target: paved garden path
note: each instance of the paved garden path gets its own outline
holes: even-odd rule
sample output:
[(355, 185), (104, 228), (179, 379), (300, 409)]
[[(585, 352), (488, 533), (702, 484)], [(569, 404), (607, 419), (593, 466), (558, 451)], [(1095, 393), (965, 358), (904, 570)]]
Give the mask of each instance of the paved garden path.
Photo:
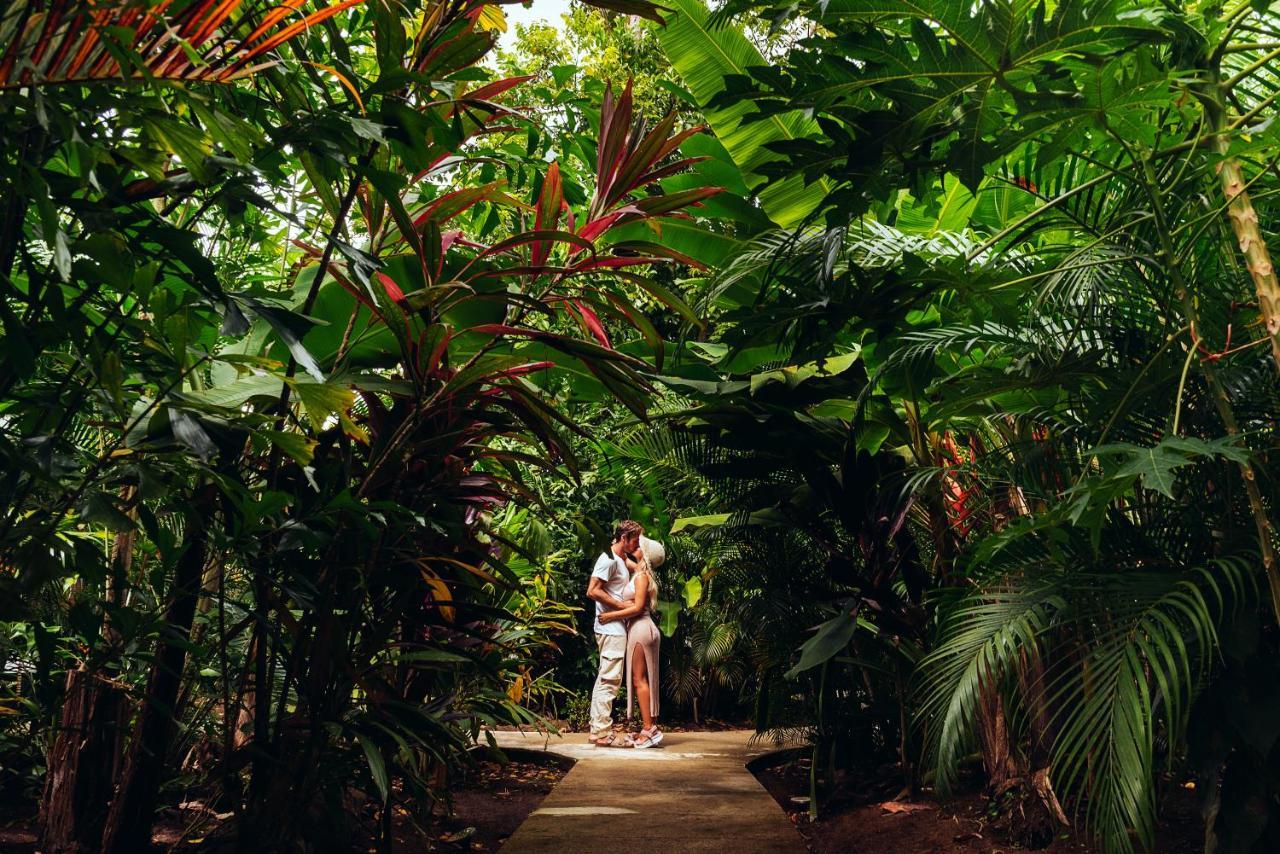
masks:
[(583, 733), (552, 737), (541, 733), (495, 732), (500, 747), (549, 751), (576, 760), (576, 764), (502, 847), (503, 854), (601, 854), (711, 852), (747, 854), (754, 852), (786, 852), (802, 854), (805, 844), (780, 807), (745, 767), (746, 762), (774, 748), (749, 745), (750, 731), (667, 733), (661, 747), (645, 750), (592, 747)]

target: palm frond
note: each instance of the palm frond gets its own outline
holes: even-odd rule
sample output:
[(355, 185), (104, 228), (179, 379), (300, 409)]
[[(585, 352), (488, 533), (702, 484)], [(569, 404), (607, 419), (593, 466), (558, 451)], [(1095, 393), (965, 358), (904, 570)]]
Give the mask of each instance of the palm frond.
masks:
[(1164, 750), (1173, 751), (1218, 644), (1217, 627), (1253, 595), (1248, 558), (1218, 559), (1211, 567), (1140, 569), (1102, 574), (1057, 565), (1044, 551), (1037, 563), (1023, 531), (1020, 553), (1004, 554), (998, 563), (1018, 567), (995, 578), (984, 579), (979, 590), (958, 594), (943, 603), (938, 645), (920, 664), (919, 713), (941, 788), (953, 784), (959, 758), (969, 748), (983, 690), (1005, 690), (1014, 706), (1020, 702), (1015, 677), (1027, 652), (1054, 663), (1039, 690), (1052, 713), (1054, 788), (1081, 807), (1085, 823), (1116, 850), (1128, 850), (1130, 828), (1147, 849), (1153, 840), (1156, 806), (1154, 785), (1157, 733), (1165, 733)]

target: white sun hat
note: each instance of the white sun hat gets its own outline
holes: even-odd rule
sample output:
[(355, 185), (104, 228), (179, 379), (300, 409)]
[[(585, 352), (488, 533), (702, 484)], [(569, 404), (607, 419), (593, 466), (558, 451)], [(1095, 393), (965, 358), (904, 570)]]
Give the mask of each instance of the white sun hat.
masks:
[(665, 547), (659, 542), (642, 535), (639, 540), (639, 544), (648, 558), (651, 567), (656, 569), (662, 565), (665, 561)]

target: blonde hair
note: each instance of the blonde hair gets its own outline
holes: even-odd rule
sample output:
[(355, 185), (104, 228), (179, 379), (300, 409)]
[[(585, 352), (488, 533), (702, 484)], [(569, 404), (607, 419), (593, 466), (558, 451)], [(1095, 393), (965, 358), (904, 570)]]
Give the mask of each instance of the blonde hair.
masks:
[(656, 610), (658, 601), (658, 582), (653, 570), (655, 566), (661, 566), (665, 560), (665, 549), (660, 543), (642, 535), (640, 539), (639, 549), (641, 557), (638, 572), (647, 576), (648, 580), (647, 598), (649, 611)]

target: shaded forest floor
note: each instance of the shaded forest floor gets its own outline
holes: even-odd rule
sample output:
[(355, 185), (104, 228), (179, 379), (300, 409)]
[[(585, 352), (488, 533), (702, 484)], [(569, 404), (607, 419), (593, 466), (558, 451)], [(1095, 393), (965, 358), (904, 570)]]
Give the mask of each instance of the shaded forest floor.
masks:
[[(1007, 829), (996, 816), (996, 811), (975, 780), (955, 797), (944, 802), (926, 797), (907, 803), (893, 800), (903, 784), (895, 766), (888, 766), (871, 775), (844, 779), (820, 801), (819, 821), (810, 823), (808, 813), (809, 773), (807, 757), (755, 770), (756, 776), (785, 811), (814, 854), (951, 854), (955, 852), (991, 853), (1030, 850), (1011, 838)], [(1203, 849), (1203, 825), (1194, 791), (1172, 785), (1162, 803), (1161, 818), (1154, 850), (1163, 854), (1199, 854)], [(1046, 847), (1035, 849), (1050, 854), (1099, 854), (1102, 849), (1090, 843), (1084, 835), (1066, 828)]]
[[(463, 773), (449, 792), (451, 805), (439, 804), (428, 827), (416, 822), (406, 810), (396, 808), (393, 825), (394, 851), (495, 852), (567, 772), (570, 764), (552, 755), (539, 754), (535, 757), (515, 756), (505, 765), (485, 759)], [(153, 841), (153, 852), (184, 851), (220, 852), (235, 847), (226, 821), (231, 816), (215, 813), (194, 799), (164, 808), (157, 819)], [(34, 805), (0, 804), (0, 854), (32, 854), (38, 850), (38, 830)], [(352, 803), (357, 817), (352, 851), (376, 851), (377, 806), (369, 804)]]
[[(975, 852), (982, 854), (1026, 850), (1011, 839), (976, 782), (948, 802), (924, 799), (906, 804), (893, 801), (902, 782), (890, 766), (868, 775), (845, 778), (822, 800), (819, 821), (811, 824), (808, 817), (808, 759), (803, 757), (754, 771), (757, 778), (780, 805), (814, 854), (901, 854)], [(569, 770), (570, 762), (542, 752), (512, 751), (506, 765), (484, 758), (460, 775), (450, 790), (450, 804), (439, 804), (429, 827), (416, 823), (405, 810), (397, 810), (394, 819), (395, 851), (495, 852)], [(230, 844), (223, 819), (194, 798), (169, 805), (160, 815), (153, 840), (157, 851), (188, 850), (217, 851)], [(1166, 788), (1155, 850), (1164, 854), (1195, 854), (1203, 850), (1203, 828), (1194, 791), (1172, 783)], [(38, 850), (34, 805), (0, 804), (0, 853), (29, 854)], [(357, 840), (352, 851), (374, 851), (378, 812), (374, 804), (356, 804)], [(1080, 834), (1064, 830), (1044, 851), (1050, 854), (1096, 854), (1099, 850)]]

